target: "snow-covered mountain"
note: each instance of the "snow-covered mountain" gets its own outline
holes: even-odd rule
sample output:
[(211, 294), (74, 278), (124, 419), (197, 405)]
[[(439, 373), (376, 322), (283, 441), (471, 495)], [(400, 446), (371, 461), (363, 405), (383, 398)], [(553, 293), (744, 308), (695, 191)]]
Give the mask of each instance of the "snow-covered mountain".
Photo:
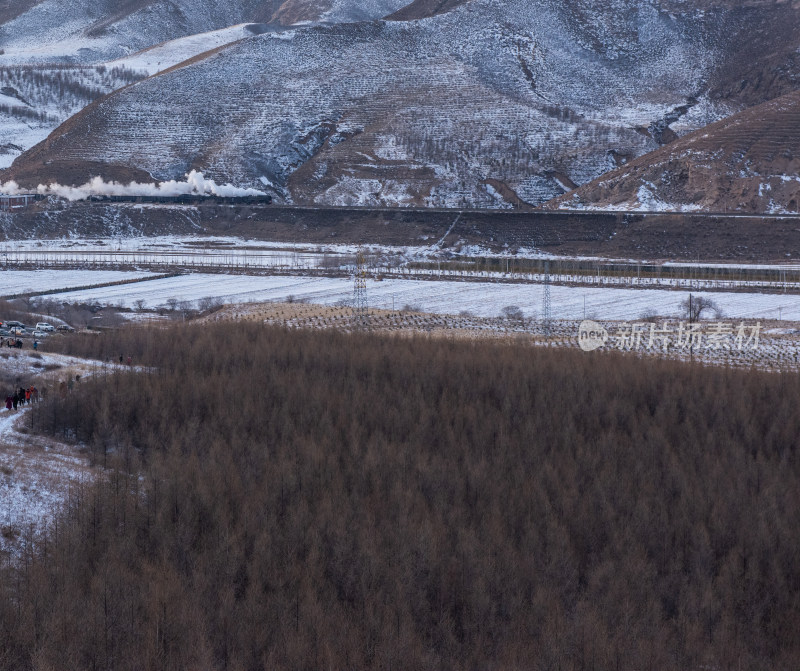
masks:
[(315, 2), (295, 0), (226, 0), (204, 1), (179, 0), (175, 2), (102, 0), (90, 3), (79, 0), (16, 0), (0, 3), (0, 169), (8, 167), (17, 156), (44, 139), (60, 124), (98, 98), (147, 75), (151, 75), (206, 52), (264, 32), (283, 30), (281, 22), (352, 21), (377, 18), (402, 6), (404, 0), (319, 0)]
[(15, 10), (10, 7), (0, 14), (0, 48), (4, 52), (0, 57), (0, 64), (64, 61), (95, 64), (128, 55), (166, 41), (221, 29), (240, 23), (282, 24), (372, 20), (391, 13), (407, 4), (407, 0), (254, 0), (91, 0), (22, 0)]
[[(33, 185), (43, 180), (78, 181), (94, 170), (108, 177), (176, 178), (194, 168), (217, 180), (268, 190), (285, 202), (339, 205), (505, 206), (542, 203), (687, 133), (795, 87), (799, 75), (800, 9), (789, 3), (709, 3), (687, 0), (484, 0), (445, 2), (418, 0), (408, 10), (411, 20), (310, 26), (254, 35), (130, 86), (91, 105), (18, 160), (7, 175)], [(323, 16), (337, 18), (333, 8)]]

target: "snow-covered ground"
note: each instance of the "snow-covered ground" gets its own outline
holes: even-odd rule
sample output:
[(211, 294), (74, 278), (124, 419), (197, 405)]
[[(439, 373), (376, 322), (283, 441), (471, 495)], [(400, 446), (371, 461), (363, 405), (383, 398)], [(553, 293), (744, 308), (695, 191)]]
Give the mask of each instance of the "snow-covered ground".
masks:
[[(388, 277), (486, 280), (524, 282), (542, 282), (543, 273), (525, 272), (514, 268), (514, 259), (557, 259), (590, 261), (597, 264), (597, 274), (553, 272), (550, 279), (553, 284), (575, 284), (599, 287), (660, 288), (697, 291), (742, 290), (782, 292), (793, 288), (798, 264), (730, 264), (664, 263), (664, 269), (685, 268), (681, 277), (648, 273), (640, 277), (641, 261), (584, 257), (556, 257), (531, 248), (519, 248), (513, 252), (491, 251), (475, 245), (444, 251), (435, 239), (431, 244), (412, 246), (367, 245), (362, 248), (369, 273)], [(194, 272), (210, 269), (257, 274), (306, 271), (332, 275), (352, 270), (358, 248), (354, 245), (279, 243), (212, 236), (205, 237), (161, 236), (150, 238), (143, 237), (94, 239), (28, 240), (0, 243), (0, 262), (8, 267), (22, 265), (43, 268), (85, 267), (90, 268), (150, 267), (162, 271), (166, 268), (185, 269)], [(758, 279), (726, 279), (726, 271), (737, 268), (752, 270), (785, 271)], [(480, 257), (507, 260), (512, 273), (503, 273), (502, 263), (497, 265), (497, 270), (477, 270), (475, 264)], [(628, 265), (628, 273), (605, 272), (605, 261)], [(450, 261), (465, 261), (460, 267), (447, 267)]]
[[(318, 244), (264, 241), (231, 236), (201, 236), (163, 235), (163, 236), (75, 238), (7, 240), (0, 242), (0, 258), (21, 259), (48, 255), (57, 258), (76, 258), (83, 253), (88, 257), (93, 254), (110, 255), (122, 253), (142, 255), (171, 253), (178, 255), (189, 253), (209, 255), (220, 253), (256, 256), (257, 252), (273, 253), (282, 252), (310, 255), (354, 255), (360, 249), (369, 254), (400, 255), (410, 260), (422, 260), (442, 251), (440, 241), (432, 238), (423, 245)], [(459, 248), (459, 254), (468, 257), (497, 257), (560, 258), (533, 248), (519, 247), (513, 252), (500, 252), (477, 245), (465, 245)], [(573, 257), (593, 260), (597, 257)]]
[(187, 60), (209, 51), (246, 38), (253, 37), (255, 33), (248, 28), (248, 24), (240, 24), (222, 29), (198, 34), (176, 39), (148, 48), (137, 53), (107, 62), (108, 67), (122, 67), (132, 70), (145, 72), (149, 75), (155, 74)]
[(281, 268), (315, 268), (325, 265), (334, 258), (354, 255), (355, 251), (340, 250), (320, 251), (299, 245), (263, 245), (257, 244), (219, 245), (212, 239), (205, 241), (194, 240), (190, 243), (151, 242), (144, 238), (135, 238), (119, 243), (112, 241), (82, 242), (78, 244), (54, 245), (14, 244), (0, 245), (0, 261), (10, 265), (27, 264), (33, 263), (39, 266), (73, 264), (106, 265), (110, 267), (122, 265), (155, 265), (224, 267)]
[(0, 276), (0, 296), (9, 296), (33, 292), (75, 288), (134, 280), (154, 274), (146, 271), (117, 271), (73, 270), (69, 271), (46, 269), (44, 270), (3, 270)]
[[(348, 277), (358, 248), (353, 245), (322, 245), (279, 243), (224, 237), (159, 236), (151, 237), (9, 241), (0, 244), (0, 262), (11, 268), (17, 263), (82, 265), (89, 267), (164, 267), (189, 269), (184, 276), (165, 278), (140, 271), (130, 272), (51, 268), (33, 271), (4, 270), (1, 295), (63, 289), (50, 298), (66, 302), (95, 302), (132, 307), (139, 301), (153, 309), (175, 301), (193, 303), (209, 297), (223, 304), (297, 299), (330, 306), (352, 299), (352, 282)], [(631, 260), (633, 277), (598, 275), (553, 274), (551, 291), (554, 318), (577, 319), (585, 315), (606, 319), (636, 319), (644, 313), (675, 316), (682, 312), (680, 305), (690, 291), (714, 300), (726, 317), (800, 319), (800, 297), (784, 292), (795, 290), (795, 284), (761, 280), (741, 281), (662, 277), (635, 277), (636, 262)], [(433, 239), (428, 246), (369, 246), (364, 249), (369, 269), (368, 291), (370, 306), (389, 309), (412, 305), (430, 313), (455, 314), (466, 310), (478, 316), (496, 317), (504, 306), (517, 305), (529, 316), (541, 313), (542, 274), (451, 270), (414, 267), (414, 262), (446, 262), (452, 254), (444, 254)], [(465, 257), (490, 256), (516, 258), (540, 258), (544, 256), (535, 249), (518, 250), (515, 254), (492, 254), (476, 246), (460, 250)], [(797, 265), (741, 265), (747, 269), (796, 271)], [(132, 280), (138, 282), (113, 286), (99, 286)], [(210, 274), (204, 268), (212, 268), (224, 274)], [(690, 268), (696, 264), (664, 264)], [(720, 264), (719, 269), (732, 269), (732, 264)]]
[[(167, 179), (199, 153), (225, 180), (240, 186), (286, 185), (302, 164), (315, 161), (300, 185), (276, 186), (273, 195), (298, 202), (346, 204), (511, 207), (511, 203), (493, 182), (499, 180), (526, 202), (536, 203), (564, 193), (561, 184), (581, 184), (613, 168), (607, 147), (632, 156), (657, 148), (653, 139), (635, 130), (656, 121), (685, 100), (686, 91), (713, 75), (720, 57), (703, 43), (705, 18), (686, 14), (666, 22), (651, 8), (641, 13), (633, 0), (569, 8), (558, 0), (496, 2), (479, 0), (420, 21), (304, 27), (236, 41), (214, 56), (122, 89), (90, 109), (65, 143), (53, 137), (60, 160), (98, 161), (137, 166), (159, 179)], [(177, 40), (131, 55), (146, 33), (154, 38), (168, 18), (160, 16), (152, 3), (127, 23), (131, 40), (94, 48), (94, 53), (115, 53), (116, 62), (153, 71), (232, 36), (222, 30)], [(380, 17), (405, 0), (327, 1), (326, 22)], [(626, 28), (605, 31), (598, 43), (595, 23), (603, 18)], [(54, 26), (52, 39), (78, 39), (77, 31)], [(121, 24), (102, 33), (115, 42)], [(652, 83), (643, 95), (642, 81)], [(25, 25), (36, 21), (31, 11)], [(126, 132), (107, 132), (113, 126)]]
[[(227, 303), (298, 300), (328, 305), (351, 301), (353, 294), (353, 282), (346, 277), (338, 278), (303, 276), (261, 276), (192, 273), (181, 276), (143, 281), (132, 284), (96, 288), (53, 294), (50, 299), (66, 302), (88, 302), (131, 307), (140, 299), (147, 308), (163, 307), (172, 299), (194, 303), (208, 297)], [(522, 284), (473, 281), (405, 279), (368, 279), (367, 286), (369, 306), (395, 310), (410, 304), (426, 312), (452, 315), (467, 310), (477, 316), (498, 316), (504, 306), (517, 305), (528, 316), (541, 315), (543, 290), (541, 284), (529, 283)], [(645, 313), (677, 317), (682, 311), (680, 304), (688, 297), (688, 292), (670, 290), (551, 286), (552, 314), (555, 319), (579, 319), (584, 316), (609, 320), (636, 319)], [(780, 318), (800, 321), (800, 296), (788, 294), (769, 294), (737, 292), (695, 292), (695, 296), (701, 295), (714, 301), (728, 319)]]
[(94, 476), (85, 456), (75, 448), (45, 437), (29, 434), (26, 428), (26, 418), (31, 406), (21, 406), (16, 410), (6, 411), (4, 400), (13, 387), (34, 385), (46, 394), (53, 393), (60, 382), (76, 375), (91, 375), (97, 367), (95, 363), (63, 355), (22, 350), (0, 350), (0, 372), (3, 378), (11, 381), (6, 388), (0, 388), (0, 494), (0, 551), (13, 551), (22, 534), (39, 528), (49, 520), (68, 496), (72, 487)]
[(0, 550), (10, 550), (20, 535), (45, 523), (55, 514), (58, 508), (68, 497), (70, 488), (76, 484), (87, 481), (92, 475), (86, 459), (72, 448), (17, 432), (14, 425), (24, 424), (27, 410), (8, 411), (3, 408), (0, 412), (0, 531)]

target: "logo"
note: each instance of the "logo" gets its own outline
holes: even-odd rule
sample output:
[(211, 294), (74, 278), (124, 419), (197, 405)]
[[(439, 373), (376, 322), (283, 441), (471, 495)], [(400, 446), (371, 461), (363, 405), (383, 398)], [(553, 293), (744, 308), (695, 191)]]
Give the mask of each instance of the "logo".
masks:
[(598, 349), (602, 347), (607, 343), (609, 336), (608, 331), (600, 324), (591, 320), (584, 320), (579, 327), (579, 346), (583, 351), (590, 352)]
[(744, 352), (758, 350), (760, 341), (762, 327), (760, 322), (748, 325), (743, 321), (738, 324), (727, 322), (711, 322), (706, 324), (697, 322), (673, 322), (666, 320), (659, 326), (655, 323), (618, 323), (612, 335), (600, 323), (585, 319), (579, 326), (578, 342), (581, 349), (590, 352), (606, 346), (628, 351), (653, 350), (658, 349), (664, 352), (699, 352), (709, 350)]

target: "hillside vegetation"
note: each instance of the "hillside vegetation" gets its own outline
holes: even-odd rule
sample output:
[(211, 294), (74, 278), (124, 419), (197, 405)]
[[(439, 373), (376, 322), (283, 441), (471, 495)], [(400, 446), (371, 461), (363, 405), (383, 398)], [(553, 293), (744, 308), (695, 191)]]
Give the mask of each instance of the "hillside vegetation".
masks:
[(79, 66), (63, 64), (4, 66), (0, 57), (0, 138), (0, 168), (7, 167), (24, 150), (44, 139), (60, 124), (92, 102), (112, 91), (144, 78), (144, 74), (123, 67), (89, 66)]
[(68, 507), (40, 540), (28, 538), (18, 562), (3, 564), (0, 597), (1, 669), (351, 668), (456, 669), (792, 669), (800, 659), (800, 582), (799, 379), (609, 356), (592, 357), (531, 347), (289, 331), (243, 323), (133, 330), (64, 341), (68, 351), (105, 359), (126, 355), (145, 368), (99, 377), (37, 408), (32, 428), (85, 444), (108, 477), (73, 494)]

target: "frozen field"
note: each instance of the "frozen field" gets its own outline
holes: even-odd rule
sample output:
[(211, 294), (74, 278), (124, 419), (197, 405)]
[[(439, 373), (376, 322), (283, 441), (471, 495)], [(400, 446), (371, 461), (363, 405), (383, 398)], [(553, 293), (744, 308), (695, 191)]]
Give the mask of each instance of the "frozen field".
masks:
[[(368, 275), (398, 278), (494, 280), (537, 283), (544, 279), (541, 267), (534, 269), (524, 261), (550, 259), (591, 263), (580, 270), (564, 268), (551, 274), (551, 283), (603, 288), (639, 288), (705, 291), (743, 290), (780, 292), (797, 287), (800, 280), (797, 264), (716, 264), (664, 263), (664, 275), (651, 269), (642, 273), (642, 261), (579, 257), (553, 257), (525, 247), (508, 254), (494, 252), (475, 246), (459, 248), (458, 252), (441, 250), (436, 240), (425, 246), (396, 246), (368, 245), (362, 248)], [(329, 276), (352, 272), (358, 247), (345, 244), (324, 245), (280, 243), (215, 236), (194, 237), (180, 236), (150, 237), (8, 241), (0, 244), (0, 263), (9, 268), (17, 267), (62, 270), (86, 268), (91, 269), (183, 270), (191, 272), (242, 272), (255, 275), (294, 272)], [(494, 266), (484, 265), (486, 258), (494, 258)], [(742, 269), (738, 276), (727, 271)], [(751, 273), (764, 270), (760, 277)], [(674, 270), (683, 269), (675, 276)]]
[[(164, 307), (173, 299), (194, 304), (204, 298), (214, 298), (224, 303), (300, 300), (329, 306), (352, 300), (353, 281), (347, 278), (287, 276), (254, 276), (196, 273), (117, 286), (101, 287), (54, 294), (49, 298), (66, 302), (87, 302), (132, 307), (140, 300), (148, 308)], [(368, 304), (375, 308), (400, 309), (407, 305), (426, 312), (452, 315), (467, 310), (477, 316), (497, 317), (504, 306), (517, 305), (527, 317), (541, 315), (543, 294), (542, 285), (468, 281), (387, 279), (382, 281), (367, 280)], [(553, 319), (580, 319), (584, 316), (599, 319), (636, 319), (646, 312), (675, 317), (681, 313), (680, 305), (689, 292), (651, 289), (598, 288), (551, 286)], [(726, 318), (760, 318), (800, 320), (800, 296), (780, 294), (701, 292), (693, 293), (713, 299)], [(75, 284), (74, 278), (62, 284)]]
[(0, 276), (0, 296), (7, 296), (40, 291), (50, 291), (56, 289), (66, 289), (134, 280), (152, 275), (153, 273), (142, 271), (95, 271), (89, 270), (71, 271), (48, 270), (3, 270)]

